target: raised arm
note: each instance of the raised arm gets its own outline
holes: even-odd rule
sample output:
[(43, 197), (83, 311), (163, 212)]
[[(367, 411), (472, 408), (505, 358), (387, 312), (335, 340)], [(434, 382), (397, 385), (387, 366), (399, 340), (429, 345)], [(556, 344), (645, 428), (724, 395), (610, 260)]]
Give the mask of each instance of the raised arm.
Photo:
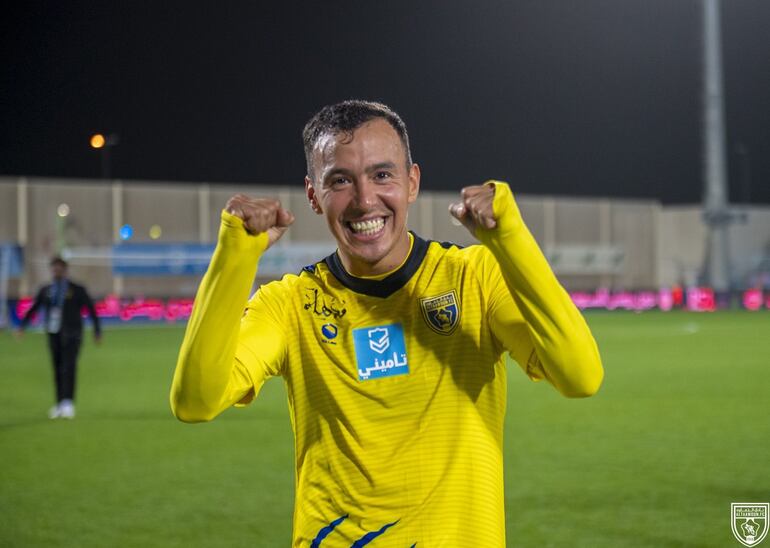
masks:
[[(596, 343), (583, 317), (557, 279), (524, 222), (508, 185), (494, 181), (487, 184), (464, 189), (462, 202), (451, 205), (450, 210), (491, 252), (498, 264), (513, 301), (524, 321), (536, 354), (521, 364), (532, 378), (545, 377), (566, 397), (583, 397), (592, 395), (598, 390), (603, 378), (603, 368)], [(511, 310), (499, 310), (498, 325), (511, 325)], [(515, 336), (503, 332), (500, 337), (504, 341)]]
[[(253, 281), (256, 274), (258, 261), (263, 252), (283, 234), (294, 218), (274, 200), (255, 200), (239, 195), (231, 198), (223, 212), (217, 246), (207, 271), (198, 290), (179, 355), (170, 394), (171, 407), (175, 416), (185, 422), (209, 421), (230, 406), (251, 396), (264, 380), (266, 373), (257, 363), (242, 363), (237, 360), (236, 354), (243, 329), (242, 320)], [(251, 318), (246, 329), (252, 333), (260, 333), (259, 319)]]

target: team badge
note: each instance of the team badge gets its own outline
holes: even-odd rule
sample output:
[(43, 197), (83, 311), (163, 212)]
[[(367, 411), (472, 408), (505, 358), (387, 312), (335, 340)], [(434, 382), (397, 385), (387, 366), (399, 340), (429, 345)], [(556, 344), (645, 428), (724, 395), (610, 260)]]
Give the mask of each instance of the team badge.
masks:
[(456, 328), (459, 323), (460, 310), (458, 300), (455, 291), (451, 291), (435, 297), (421, 298), (420, 304), (423, 315), (429, 327), (439, 334), (446, 335), (450, 335)]
[(768, 515), (770, 512), (770, 503), (731, 503), (731, 525), (732, 531), (736, 539), (745, 546), (750, 547), (757, 545), (764, 539), (768, 531)]
[(406, 349), (402, 325), (399, 323), (387, 325), (352, 329), (353, 337), (356, 355), (358, 377), (360, 381), (364, 381), (409, 373)]

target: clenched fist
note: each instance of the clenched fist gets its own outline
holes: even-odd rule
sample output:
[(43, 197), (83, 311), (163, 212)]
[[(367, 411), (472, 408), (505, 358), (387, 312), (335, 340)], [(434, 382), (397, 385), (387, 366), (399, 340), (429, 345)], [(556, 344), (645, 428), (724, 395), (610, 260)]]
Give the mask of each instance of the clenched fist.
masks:
[(252, 234), (267, 232), (269, 239), (268, 247), (272, 246), (286, 231), (294, 221), (295, 217), (291, 212), (283, 208), (278, 200), (273, 199), (251, 198), (242, 194), (237, 194), (229, 199), (225, 207), (227, 212), (243, 220), (245, 229)]
[(497, 225), (493, 209), (493, 204), (495, 192), (495, 187), (493, 183), (466, 187), (461, 190), (461, 201), (450, 205), (449, 210), (452, 216), (456, 217), (475, 237), (475, 231), (477, 227), (485, 229), (494, 229)]

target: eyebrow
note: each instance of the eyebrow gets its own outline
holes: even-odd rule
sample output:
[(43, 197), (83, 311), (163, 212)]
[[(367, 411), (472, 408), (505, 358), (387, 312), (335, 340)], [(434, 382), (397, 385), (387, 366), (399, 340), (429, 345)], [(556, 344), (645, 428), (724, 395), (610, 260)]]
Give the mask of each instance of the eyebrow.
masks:
[(383, 162), (375, 164), (366, 168), (366, 171), (370, 173), (376, 171), (384, 169), (394, 169), (396, 166), (396, 164), (388, 161), (389, 162)]
[[(385, 169), (386, 170), (393, 170), (397, 165), (393, 162), (387, 161), (374, 164), (365, 168), (366, 173), (370, 173)], [(322, 181), (327, 181), (332, 177), (339, 174), (347, 176), (351, 176), (354, 174), (349, 170), (341, 167), (337, 167), (323, 175)]]

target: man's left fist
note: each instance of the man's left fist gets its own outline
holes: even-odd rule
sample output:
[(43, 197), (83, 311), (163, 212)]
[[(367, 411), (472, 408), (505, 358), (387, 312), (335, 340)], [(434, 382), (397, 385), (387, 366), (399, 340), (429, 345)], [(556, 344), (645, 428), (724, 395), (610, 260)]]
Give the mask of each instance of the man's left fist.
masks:
[(494, 229), (497, 225), (493, 209), (493, 205), (495, 190), (495, 184), (490, 182), (482, 185), (469, 186), (462, 189), (461, 194), (462, 198), (460, 202), (454, 203), (449, 206), (450, 214), (456, 218), (475, 236), (475, 232), (477, 228), (488, 229)]

